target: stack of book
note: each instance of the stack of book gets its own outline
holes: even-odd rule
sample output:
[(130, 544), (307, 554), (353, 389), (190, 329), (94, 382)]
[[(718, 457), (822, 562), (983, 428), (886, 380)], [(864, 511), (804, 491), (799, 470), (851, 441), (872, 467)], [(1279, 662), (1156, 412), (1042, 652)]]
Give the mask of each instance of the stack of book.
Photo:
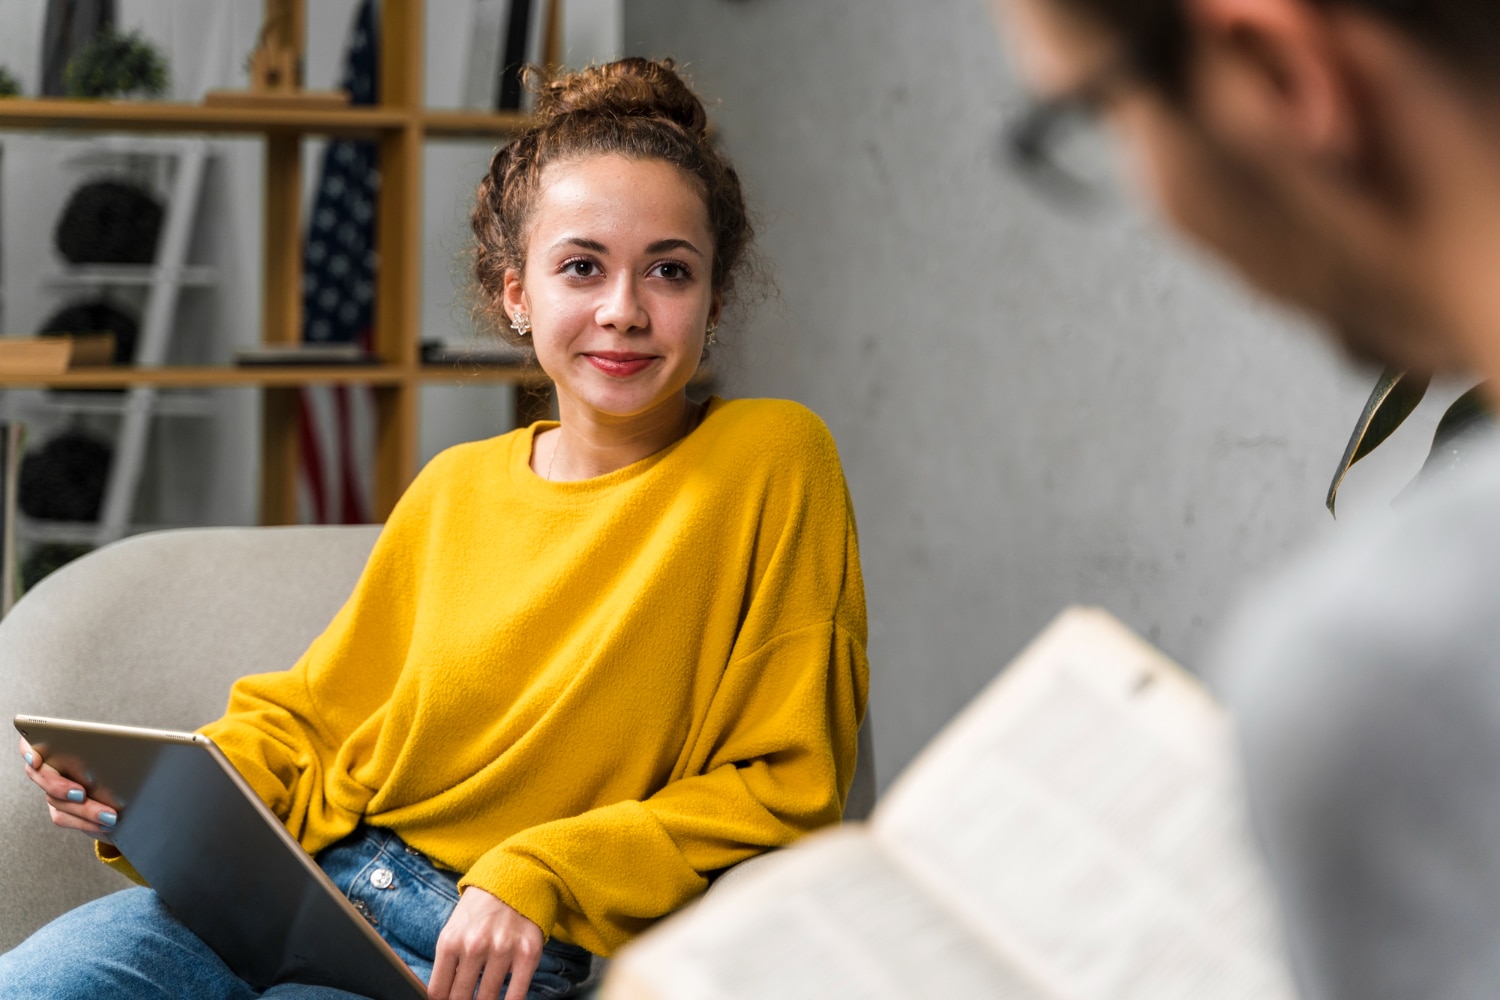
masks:
[(114, 334), (70, 334), (29, 337), (0, 337), (0, 375), (25, 376), (44, 376), (61, 375), (76, 367), (108, 365), (112, 363), (115, 351)]

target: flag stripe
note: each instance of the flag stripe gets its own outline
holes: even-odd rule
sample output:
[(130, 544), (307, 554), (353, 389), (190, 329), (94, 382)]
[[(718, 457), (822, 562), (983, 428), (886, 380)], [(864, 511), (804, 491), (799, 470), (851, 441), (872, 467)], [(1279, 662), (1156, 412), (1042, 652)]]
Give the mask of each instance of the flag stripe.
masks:
[[(355, 343), (368, 349), (371, 340), (377, 271), (375, 203), (379, 187), (378, 148), (369, 142), (330, 141), (324, 151), (318, 185), (307, 219), (303, 274), (303, 340), (314, 343)], [(301, 490), (304, 517), (318, 523), (362, 523), (370, 518), (373, 474), (374, 409), (368, 387), (308, 387), (302, 391)], [(374, 104), (378, 98), (378, 31), (375, 0), (362, 0), (352, 26), (341, 84), (356, 105)]]

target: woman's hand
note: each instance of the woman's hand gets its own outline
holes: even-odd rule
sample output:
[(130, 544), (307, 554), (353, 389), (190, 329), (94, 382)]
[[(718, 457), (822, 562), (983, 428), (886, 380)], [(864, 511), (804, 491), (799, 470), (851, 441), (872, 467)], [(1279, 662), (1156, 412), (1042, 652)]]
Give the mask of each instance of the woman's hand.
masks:
[(511, 980), (504, 1000), (524, 1000), (541, 957), (545, 936), (538, 926), (490, 893), (473, 886), (464, 888), (457, 906), (439, 936), (429, 989), (430, 1000), (500, 1000), (501, 986), (508, 972)]
[(52, 822), (59, 827), (81, 831), (96, 839), (101, 839), (112, 831), (117, 821), (117, 815), (108, 804), (88, 798), (85, 788), (42, 760), (41, 755), (23, 739), (19, 743), (27, 775), (45, 794)]

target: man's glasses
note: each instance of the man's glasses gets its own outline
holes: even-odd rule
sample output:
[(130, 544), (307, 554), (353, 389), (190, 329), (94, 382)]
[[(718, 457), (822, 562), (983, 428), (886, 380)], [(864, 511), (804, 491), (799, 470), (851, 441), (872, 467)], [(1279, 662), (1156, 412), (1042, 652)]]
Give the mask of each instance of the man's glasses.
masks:
[(1021, 175), (1048, 198), (1072, 207), (1099, 203), (1117, 184), (1114, 153), (1102, 132), (1100, 117), (1109, 104), (1136, 76), (1133, 61), (1118, 62), (1072, 90), (1050, 98), (1033, 98), (1029, 106), (1005, 128), (1001, 141), (1003, 154)]
[(1188, 40), (1186, 23), (1174, 4), (1159, 4), (1156, 15), (1136, 25), (1124, 39), (1123, 53), (1081, 84), (1057, 96), (1034, 101), (1005, 131), (1001, 150), (1017, 171), (1048, 197), (1069, 206), (1085, 206), (1099, 201), (1118, 187), (1119, 173), (1114, 164), (1115, 151), (1100, 127), (1101, 116), (1125, 88), (1148, 81), (1169, 96), (1181, 92)]

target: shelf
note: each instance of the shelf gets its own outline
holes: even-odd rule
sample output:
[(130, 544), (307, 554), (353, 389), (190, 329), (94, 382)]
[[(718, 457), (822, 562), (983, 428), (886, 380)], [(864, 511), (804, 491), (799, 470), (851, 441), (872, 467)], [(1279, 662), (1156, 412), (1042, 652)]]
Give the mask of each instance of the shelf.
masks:
[(530, 116), (517, 112), (486, 112), (462, 110), (426, 110), (420, 116), (426, 135), (433, 139), (456, 140), (497, 138), (523, 129), (530, 121)]
[(145, 387), (180, 388), (291, 387), (307, 384), (367, 384), (379, 386), (403, 384), (413, 379), (426, 383), (445, 381), (532, 385), (543, 384), (548, 380), (537, 366), (458, 363), (450, 364), (425, 364), (409, 370), (396, 365), (353, 365), (319, 366), (302, 365), (210, 366), (143, 368), (107, 366), (77, 369), (63, 374), (48, 376), (0, 374), (0, 389), (23, 387), (65, 389)]
[(413, 127), (422, 128), (431, 138), (446, 139), (500, 137), (522, 129), (529, 118), (521, 113), (423, 109), (415, 112), (391, 107), (356, 107), (339, 110), (313, 110), (283, 107), (249, 108), (152, 101), (100, 101), (14, 98), (0, 100), (0, 130), (130, 131), (164, 133), (224, 133), (247, 134), (295, 133), (368, 138)]
[(384, 131), (404, 129), (413, 119), (406, 111), (369, 107), (330, 111), (292, 108), (243, 108), (167, 102), (137, 101), (100, 101), (14, 98), (0, 100), (0, 129), (19, 130), (135, 131), (177, 133), (309, 133), (342, 136), (373, 137)]
[[(150, 265), (112, 264), (67, 266), (42, 278), (45, 284), (52, 286), (149, 286), (165, 277), (164, 270)], [(217, 281), (217, 270), (208, 266), (186, 266), (179, 270), (179, 283), (186, 287), (209, 287)]]
[[(55, 390), (48, 392), (37, 390), (25, 390), (26, 396), (17, 402), (18, 409), (26, 412), (81, 413), (108, 415), (120, 415), (128, 411), (131, 405), (129, 397), (122, 392), (112, 391)], [(152, 402), (152, 412), (161, 417), (199, 417), (212, 416), (217, 410), (213, 399), (203, 391), (178, 390), (164, 392)]]
[(47, 387), (61, 389), (104, 388), (123, 388), (133, 386), (154, 386), (168, 388), (294, 387), (307, 384), (343, 384), (398, 385), (404, 381), (403, 368), (393, 365), (295, 366), (172, 366), (148, 368), (106, 366), (79, 369), (53, 376), (17, 375), (0, 375), (0, 387)]

